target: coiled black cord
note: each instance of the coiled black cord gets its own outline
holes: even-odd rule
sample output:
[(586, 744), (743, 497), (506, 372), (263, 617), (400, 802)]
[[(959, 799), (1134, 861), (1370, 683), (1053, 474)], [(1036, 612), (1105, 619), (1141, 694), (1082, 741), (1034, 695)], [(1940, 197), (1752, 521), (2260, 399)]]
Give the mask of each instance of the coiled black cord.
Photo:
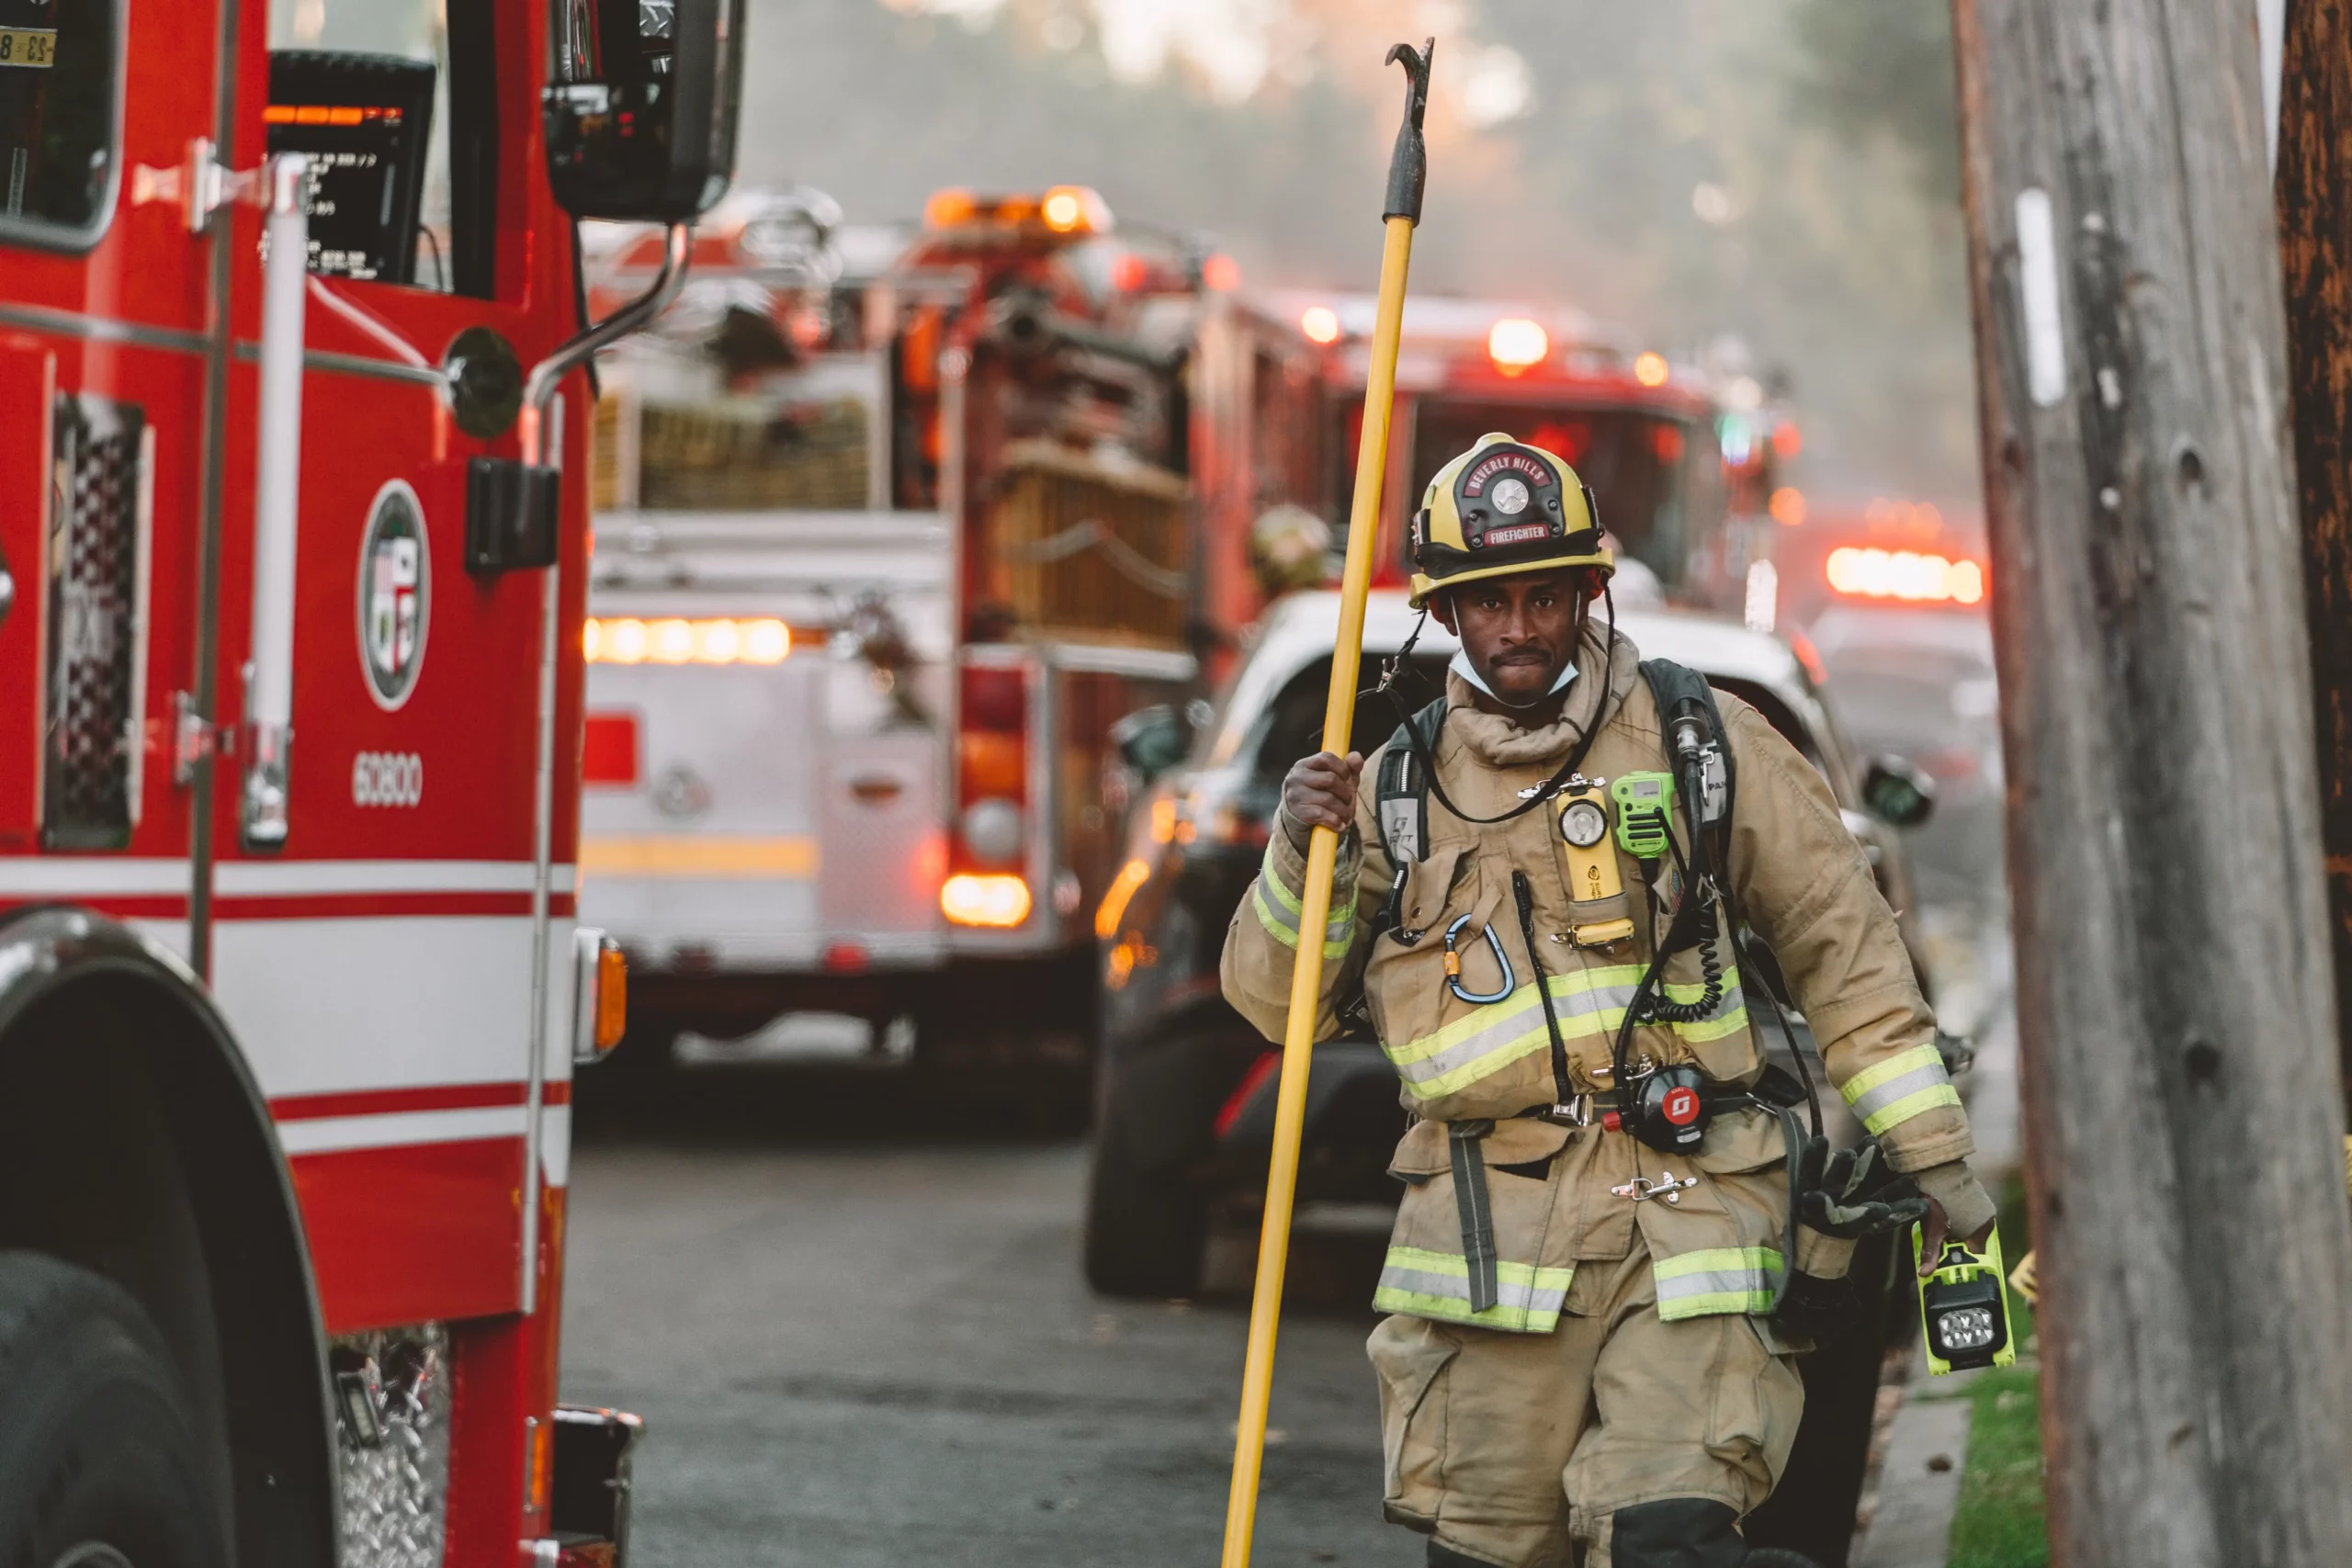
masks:
[(1713, 1016), (1724, 996), (1723, 976), (1724, 969), (1714, 935), (1700, 937), (1697, 946), (1703, 985), (1702, 994), (1698, 999), (1686, 1003), (1674, 1002), (1665, 998), (1662, 982), (1649, 997), (1638, 1022), (1696, 1023)]
[[(1679, 845), (1674, 848), (1677, 868), (1683, 877), (1683, 892), (1666, 933), (1653, 943), (1653, 956), (1627, 1008), (1612, 1047), (1613, 1083), (1621, 1113), (1631, 1124), (1634, 1098), (1628, 1067), (1634, 1029), (1650, 1021), (1695, 1023), (1712, 1016), (1723, 998), (1723, 966), (1716, 945), (1721, 923), (1706, 907), (1716, 896), (1710, 862), (1703, 801), (1703, 758), (1695, 749), (1685, 755), (1680, 790), (1690, 844), (1687, 863)], [(1664, 967), (1671, 954), (1695, 944), (1699, 950), (1703, 983), (1702, 997), (1690, 1003), (1673, 1003), (1664, 996)]]

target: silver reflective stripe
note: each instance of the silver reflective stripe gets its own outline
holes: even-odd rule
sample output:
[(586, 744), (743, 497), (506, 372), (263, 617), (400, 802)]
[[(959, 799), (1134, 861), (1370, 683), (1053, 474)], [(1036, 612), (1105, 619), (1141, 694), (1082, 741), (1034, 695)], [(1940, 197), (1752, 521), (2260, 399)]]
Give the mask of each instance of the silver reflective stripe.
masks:
[[(1446, 1030), (1391, 1055), (1397, 1073), (1409, 1087), (1424, 1096), (1450, 1092), (1486, 1072), (1463, 1073), (1497, 1055), (1485, 1071), (1497, 1070), (1540, 1044), (1548, 1046), (1548, 1032), (1534, 987), (1526, 985), (1508, 998), (1468, 1016), (1475, 1026), (1429, 1055), (1400, 1061), (1394, 1060), (1442, 1039)], [(1564, 1038), (1583, 1038), (1603, 1033), (1620, 1021), (1636, 989), (1635, 984), (1603, 985), (1575, 992), (1566, 989), (1578, 976), (1553, 976), (1550, 985)]]
[(1389, 1249), (1374, 1298), (1375, 1310), (1519, 1332), (1547, 1332), (1555, 1325), (1573, 1278), (1574, 1267), (1543, 1268), (1508, 1261), (1498, 1264), (1498, 1302), (1481, 1312), (1471, 1307), (1468, 1260), (1461, 1256), (1396, 1245)]
[(1699, 1249), (1657, 1260), (1652, 1267), (1660, 1318), (1669, 1320), (1712, 1314), (1766, 1312), (1771, 1308), (1784, 1268), (1781, 1253), (1770, 1247), (1722, 1247)]
[[(1277, 870), (1271, 843), (1262, 861), (1261, 875), (1253, 885), (1251, 902), (1260, 924), (1283, 945), (1296, 949), (1304, 897), (1288, 889)], [(1355, 875), (1352, 872), (1335, 876), (1324, 938), (1324, 954), (1328, 959), (1343, 956), (1351, 943), (1355, 914)]]
[(1841, 1090), (1854, 1113), (1874, 1135), (1936, 1107), (1961, 1103), (1937, 1050), (1933, 1045), (1921, 1045), (1900, 1052), (1850, 1078)]

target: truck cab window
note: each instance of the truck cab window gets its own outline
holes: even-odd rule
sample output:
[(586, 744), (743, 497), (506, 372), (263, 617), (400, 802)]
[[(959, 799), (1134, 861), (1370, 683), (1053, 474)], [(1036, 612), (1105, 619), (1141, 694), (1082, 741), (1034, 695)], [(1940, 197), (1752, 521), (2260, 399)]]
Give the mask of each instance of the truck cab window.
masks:
[(119, 19), (115, 0), (0, 0), (0, 233), (43, 243), (80, 245), (94, 242), (106, 226), (118, 164), (116, 143), (120, 104)]
[(485, 298), (494, 293), (497, 129), (492, 5), (485, 0), (270, 0), (270, 96), (266, 113), (269, 151), (310, 152), (316, 167), (310, 207), (311, 272)]

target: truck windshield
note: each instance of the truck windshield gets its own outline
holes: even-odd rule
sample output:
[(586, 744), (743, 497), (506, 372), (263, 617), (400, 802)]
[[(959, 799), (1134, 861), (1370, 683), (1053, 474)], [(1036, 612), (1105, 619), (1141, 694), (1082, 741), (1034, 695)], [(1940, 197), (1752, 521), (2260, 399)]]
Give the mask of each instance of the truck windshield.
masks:
[(0, 229), (30, 228), (62, 239), (93, 238), (103, 226), (115, 167), (114, 139), (118, 110), (118, 20), (113, 0), (61, 0), (53, 5), (27, 0), (0, 0)]
[(1487, 433), (1500, 432), (1566, 457), (1597, 496), (1601, 525), (1621, 549), (1647, 565), (1669, 591), (1681, 584), (1691, 543), (1685, 525), (1682, 480), (1688, 433), (1682, 421), (1648, 411), (1433, 399), (1421, 402), (1415, 417), (1412, 477), (1408, 503), (1415, 507), (1435, 472)]

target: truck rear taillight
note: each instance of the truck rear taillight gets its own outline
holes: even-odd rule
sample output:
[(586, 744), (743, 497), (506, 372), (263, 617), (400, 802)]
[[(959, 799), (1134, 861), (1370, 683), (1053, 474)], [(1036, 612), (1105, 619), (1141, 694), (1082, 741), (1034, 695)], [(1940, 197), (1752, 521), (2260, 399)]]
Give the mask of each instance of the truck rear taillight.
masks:
[(586, 715), (582, 750), (582, 783), (590, 786), (635, 787), (640, 781), (641, 743), (639, 716), (632, 710), (593, 712)]
[[(959, 720), (956, 750), (956, 812), (953, 865), (959, 871), (1008, 873), (1022, 865), (1028, 840), (1028, 693), (1026, 670), (1020, 666), (967, 666), (960, 671)], [(1029, 909), (1027, 886), (1014, 876), (995, 878), (1021, 885), (1021, 915), (1009, 920), (965, 918), (942, 901), (950, 920), (971, 925), (1019, 924)], [(1000, 889), (998, 899), (1009, 899), (1010, 894)], [(967, 902), (967, 913), (981, 907)]]
[(1022, 736), (1027, 728), (1027, 683), (1025, 669), (1017, 665), (967, 665), (961, 670), (959, 696), (961, 726), (967, 732), (977, 731)]
[(1005, 798), (1019, 804), (1026, 795), (1026, 749), (1024, 737), (967, 729), (958, 738), (959, 799), (967, 804), (978, 799)]
[(955, 925), (987, 929), (1008, 929), (1020, 926), (1027, 919), (1034, 901), (1026, 881), (1017, 874), (958, 873), (944, 879), (940, 895), (941, 912)]

